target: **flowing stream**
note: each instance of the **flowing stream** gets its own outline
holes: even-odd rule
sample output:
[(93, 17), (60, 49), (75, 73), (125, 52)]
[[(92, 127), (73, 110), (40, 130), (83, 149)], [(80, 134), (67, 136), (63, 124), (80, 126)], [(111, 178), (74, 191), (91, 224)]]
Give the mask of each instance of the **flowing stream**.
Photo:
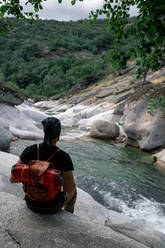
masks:
[[(58, 146), (70, 154), (74, 164), (75, 169), (74, 173), (77, 186), (81, 188), (93, 196), (93, 198), (109, 209), (117, 211), (149, 223), (154, 228), (165, 233), (165, 174), (161, 173), (158, 169), (153, 166), (152, 161), (148, 153), (146, 153), (132, 147), (125, 146), (124, 144), (114, 142), (92, 139), (88, 139), (83, 137), (77, 140), (59, 141)], [(16, 140), (18, 141), (12, 142), (10, 152), (14, 154), (19, 155), (27, 145), (36, 143), (36, 141), (24, 140)], [(63, 134), (71, 134), (74, 130), (67, 129), (63, 130)]]

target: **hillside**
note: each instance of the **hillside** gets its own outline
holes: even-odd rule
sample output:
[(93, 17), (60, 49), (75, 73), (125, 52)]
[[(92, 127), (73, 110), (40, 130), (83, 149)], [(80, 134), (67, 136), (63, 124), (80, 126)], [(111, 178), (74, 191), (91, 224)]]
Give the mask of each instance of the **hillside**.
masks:
[[(65, 92), (75, 85), (81, 85), (81, 88), (85, 88), (90, 85), (99, 81), (112, 71), (109, 55), (110, 51), (113, 47), (112, 42), (113, 36), (107, 29), (107, 25), (104, 20), (99, 20), (95, 23), (90, 25), (82, 21), (72, 22), (61, 22), (53, 20), (38, 20), (31, 24), (25, 23), (10, 17), (9, 22), (13, 25), (12, 29), (8, 31), (0, 37), (0, 79), (20, 89), (25, 96), (44, 96), (48, 97), (57, 94), (65, 95)], [(125, 49), (127, 45), (122, 43), (121, 46)]]
[[(127, 102), (140, 99), (144, 94), (148, 92), (154, 88), (158, 88), (153, 95), (153, 98), (157, 96), (156, 92), (160, 95), (159, 88), (164, 87), (165, 81), (165, 67), (163, 67), (159, 70), (155, 72), (150, 71), (148, 74), (145, 82), (136, 79), (136, 72), (134, 66), (134, 62), (130, 62), (127, 68), (122, 70), (119, 70), (114, 73), (109, 74), (106, 78), (90, 86), (83, 90), (78, 91), (76, 87), (74, 87), (68, 91), (68, 96), (65, 101), (68, 103), (75, 104), (80, 103), (86, 105), (91, 104), (110, 103), (112, 108), (121, 104), (122, 105)], [(164, 90), (160, 93), (164, 95)]]

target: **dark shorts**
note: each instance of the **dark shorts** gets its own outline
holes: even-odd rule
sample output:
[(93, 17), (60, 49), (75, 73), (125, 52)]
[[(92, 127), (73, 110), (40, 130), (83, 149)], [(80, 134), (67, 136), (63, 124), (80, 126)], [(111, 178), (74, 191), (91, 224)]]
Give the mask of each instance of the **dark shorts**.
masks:
[(27, 207), (32, 210), (36, 212), (43, 213), (56, 213), (60, 212), (62, 208), (64, 205), (66, 194), (65, 192), (60, 192), (56, 197), (56, 198), (50, 201), (44, 202), (40, 202), (34, 201), (29, 198), (25, 195), (25, 199)]

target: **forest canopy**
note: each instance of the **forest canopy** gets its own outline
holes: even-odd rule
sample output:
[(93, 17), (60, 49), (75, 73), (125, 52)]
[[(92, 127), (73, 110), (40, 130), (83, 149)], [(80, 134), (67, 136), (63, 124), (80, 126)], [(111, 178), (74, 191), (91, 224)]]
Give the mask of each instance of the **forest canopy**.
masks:
[[(119, 64), (124, 67), (129, 59), (135, 59), (136, 61), (137, 76), (145, 79), (149, 69), (155, 70), (159, 69), (162, 63), (162, 58), (165, 52), (165, 1), (163, 0), (103, 0), (103, 7), (95, 11), (91, 11), (89, 15), (90, 19), (96, 20), (100, 16), (104, 15), (109, 28), (114, 35), (113, 43), (114, 45), (114, 51), (111, 55), (113, 65), (115, 66)], [(1, 18), (5, 16), (5, 14), (14, 16), (18, 18), (24, 19), (30, 18), (33, 20), (38, 17), (38, 11), (43, 8), (42, 4), (45, 0), (27, 0), (25, 4), (33, 6), (34, 12), (24, 12), (23, 7), (18, 0), (11, 0), (9, 1), (1, 0), (0, 14)], [(138, 16), (134, 25), (128, 25), (129, 15), (129, 11), (132, 6), (136, 6), (138, 10)], [(120, 45), (122, 41), (123, 42), (129, 41), (130, 33), (134, 38), (136, 46), (131, 47), (127, 50), (123, 50)], [(84, 2), (88, 0), (71, 0), (71, 4), (74, 5), (78, 1)], [(1, 30), (6, 29), (8, 24), (5, 23), (1, 23)], [(58, 0), (59, 3), (66, 1), (64, 0)]]
[(15, 18), (9, 18), (7, 21), (14, 27), (0, 36), (0, 78), (11, 85), (18, 88), (26, 96), (51, 96), (57, 94), (63, 94), (75, 85), (81, 84), (81, 87), (84, 88), (96, 82), (106, 76), (112, 70), (109, 56), (109, 52), (113, 46), (113, 35), (105, 29), (107, 25), (104, 20), (99, 20), (93, 25), (88, 25), (82, 21), (72, 22), (61, 22), (53, 20), (37, 20), (33, 23), (27, 25), (23, 20), (19, 20)]

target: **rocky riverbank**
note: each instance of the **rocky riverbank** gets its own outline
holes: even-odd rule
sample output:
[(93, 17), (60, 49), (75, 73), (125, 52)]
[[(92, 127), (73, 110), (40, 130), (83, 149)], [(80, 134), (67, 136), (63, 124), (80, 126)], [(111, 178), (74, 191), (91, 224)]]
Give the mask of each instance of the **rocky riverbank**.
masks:
[[(0, 121), (1, 125), (0, 132), (2, 134), (0, 140), (0, 149), (5, 151), (9, 150), (10, 143), (13, 136), (25, 139), (36, 139), (43, 138), (43, 131), (36, 126), (40, 125), (41, 121), (48, 116), (53, 115), (60, 119), (63, 126), (74, 127), (84, 130), (84, 134), (95, 138), (114, 139), (125, 140), (125, 144), (137, 147), (143, 150), (155, 152), (157, 149), (162, 150), (165, 145), (165, 132), (164, 125), (165, 117), (163, 113), (158, 110), (154, 116), (149, 114), (147, 108), (148, 104), (153, 97), (158, 97), (165, 94), (165, 67), (159, 71), (149, 74), (146, 82), (144, 83), (136, 80), (132, 63), (127, 71), (122, 71), (117, 75), (111, 75), (104, 81), (94, 86), (90, 87), (80, 94), (76, 93), (72, 90), (69, 95), (62, 99), (55, 100), (41, 101), (34, 104), (28, 103), (25, 104), (19, 94), (15, 91), (1, 83), (0, 102)], [(161, 166), (165, 167), (164, 155), (165, 151), (162, 151), (160, 159), (160, 153), (153, 155), (158, 158), (157, 161)]]
[[(149, 114), (148, 109), (148, 105), (151, 99), (165, 94), (165, 67), (155, 73), (150, 73), (145, 83), (140, 82), (135, 79), (134, 69), (130, 67), (126, 74), (119, 75), (114, 77), (111, 74), (108, 79), (97, 85), (91, 87), (86, 90), (86, 93), (73, 95), (59, 100), (52, 100), (34, 103), (34, 105), (49, 115), (53, 115), (60, 119), (64, 126), (76, 127), (87, 131), (88, 136), (97, 138), (125, 140), (125, 144), (137, 147), (137, 148), (154, 153), (158, 149), (163, 149), (165, 145), (165, 127), (164, 129), (165, 115), (160, 111), (158, 109), (154, 115)], [(164, 156), (161, 153), (161, 166), (165, 166)], [(160, 159), (157, 159), (158, 164)]]

